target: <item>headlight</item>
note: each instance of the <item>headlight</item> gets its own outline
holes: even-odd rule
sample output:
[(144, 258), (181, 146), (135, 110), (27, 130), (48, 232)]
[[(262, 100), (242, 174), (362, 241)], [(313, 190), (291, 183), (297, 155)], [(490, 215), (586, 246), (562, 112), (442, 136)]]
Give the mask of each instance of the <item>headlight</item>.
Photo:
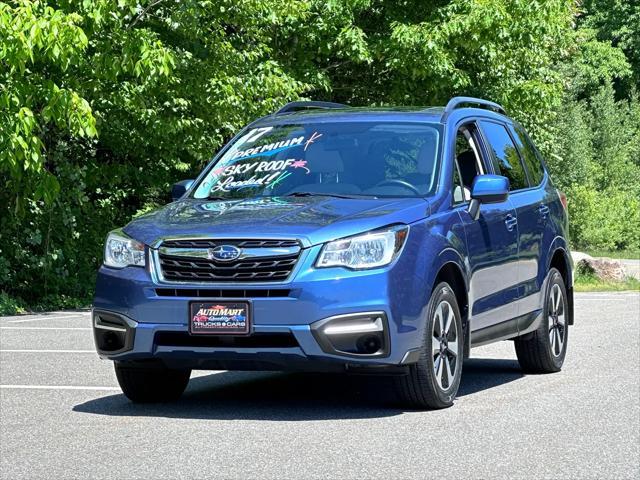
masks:
[(332, 267), (339, 266), (354, 269), (365, 269), (385, 266), (392, 262), (398, 255), (402, 249), (408, 232), (408, 226), (399, 226), (383, 230), (370, 232), (365, 234), (334, 241), (326, 244), (323, 248), (316, 263), (316, 267)]
[(128, 237), (121, 232), (121, 230), (117, 230), (110, 233), (107, 238), (105, 246), (104, 265), (114, 268), (123, 268), (127, 266), (145, 266), (145, 259), (144, 244)]

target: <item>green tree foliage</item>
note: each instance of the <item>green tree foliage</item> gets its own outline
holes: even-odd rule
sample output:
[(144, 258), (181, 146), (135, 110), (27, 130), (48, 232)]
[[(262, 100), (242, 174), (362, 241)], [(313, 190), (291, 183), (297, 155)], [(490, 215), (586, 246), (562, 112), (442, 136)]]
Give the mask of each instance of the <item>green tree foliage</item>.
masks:
[(581, 248), (640, 250), (640, 103), (636, 94), (640, 85), (640, 3), (617, 0), (586, 0), (577, 19), (578, 28), (575, 33), (575, 45), (571, 55), (559, 68), (566, 81), (562, 106), (556, 115), (553, 127), (553, 141), (547, 153), (556, 182), (568, 193), (572, 227), (572, 244)]
[[(561, 101), (564, 79), (557, 70), (556, 65), (568, 56), (573, 40), (572, 22), (576, 11), (574, 2), (565, 0), (455, 0), (451, 1), (399, 0), (372, 0), (368, 2), (353, 2), (354, 27), (349, 31), (364, 44), (357, 43), (357, 55), (336, 57), (331, 51), (320, 51), (315, 58), (309, 56), (306, 63), (312, 62), (310, 70), (318, 69), (330, 78), (330, 98), (358, 105), (440, 105), (456, 94), (482, 96), (500, 102), (542, 141), (549, 141), (548, 132), (544, 127)], [(309, 47), (303, 42), (297, 46), (295, 58), (303, 58)]]
[[(13, 193), (23, 192), (51, 201), (60, 188), (55, 176), (43, 174), (33, 183), (33, 174), (44, 173), (48, 134), (53, 129), (75, 137), (96, 136), (95, 121), (88, 103), (69, 84), (68, 73), (71, 65), (80, 60), (89, 41), (79, 24), (82, 19), (78, 14), (67, 14), (37, 2), (22, 1), (12, 7), (0, 2), (0, 60), (2, 64), (0, 79), (0, 171), (11, 176)], [(55, 77), (44, 72), (55, 72)]]
[(636, 0), (584, 0), (582, 8), (584, 13), (580, 19), (582, 28), (592, 29), (598, 39), (611, 44), (624, 54), (632, 69), (632, 81), (625, 85), (625, 93), (629, 93), (630, 90), (637, 89), (640, 84), (640, 3)]
[[(0, 0), (0, 243), (0, 289), (30, 302), (89, 296), (107, 231), (166, 201), (170, 183), (194, 175), (235, 131), (256, 117), (270, 113), (287, 101), (303, 97), (344, 101), (356, 105), (407, 104), (441, 104), (454, 94), (480, 95), (503, 103), (513, 115), (525, 124), (547, 156), (560, 186), (570, 193), (576, 243), (603, 246), (632, 246), (640, 234), (630, 226), (618, 231), (607, 206), (632, 209), (637, 175), (639, 107), (633, 93), (638, 80), (638, 9), (620, 0), (593, 0), (578, 4), (573, 0), (214, 0)], [(603, 235), (597, 225), (612, 224), (610, 233)]]
[(594, 248), (607, 250), (624, 249), (640, 250), (640, 103), (635, 99), (615, 102), (613, 87), (609, 85), (601, 88), (591, 99), (578, 102), (568, 99), (565, 104), (566, 114), (558, 116), (557, 154), (550, 156), (548, 162), (556, 182), (568, 194), (573, 244), (578, 247)]

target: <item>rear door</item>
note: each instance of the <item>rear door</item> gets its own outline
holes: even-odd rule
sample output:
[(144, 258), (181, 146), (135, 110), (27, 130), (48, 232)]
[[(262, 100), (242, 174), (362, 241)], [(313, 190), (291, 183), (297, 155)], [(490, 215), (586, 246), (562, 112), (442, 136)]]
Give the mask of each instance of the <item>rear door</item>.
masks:
[(519, 312), (521, 319), (520, 331), (527, 328), (526, 322), (534, 319), (525, 316), (540, 309), (542, 305), (542, 289), (547, 267), (539, 264), (543, 257), (542, 250), (544, 232), (548, 225), (550, 209), (544, 169), (529, 138), (520, 125), (508, 125), (509, 131), (516, 145), (528, 179), (528, 185), (513, 194), (512, 199), (517, 211), (519, 231), (519, 274), (521, 286), (521, 299), (519, 303)]

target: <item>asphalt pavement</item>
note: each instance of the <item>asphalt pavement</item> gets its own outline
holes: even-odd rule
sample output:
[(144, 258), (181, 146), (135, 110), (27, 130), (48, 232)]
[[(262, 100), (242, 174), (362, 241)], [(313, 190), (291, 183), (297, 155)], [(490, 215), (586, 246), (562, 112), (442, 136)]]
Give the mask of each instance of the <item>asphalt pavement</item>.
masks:
[(384, 379), (330, 375), (229, 372), (195, 372), (181, 401), (164, 405), (133, 405), (120, 393), (110, 362), (100, 360), (94, 352), (88, 312), (65, 312), (0, 318), (0, 479), (174, 478), (258, 478), (262, 479), (347, 478), (505, 478), (568, 479), (597, 478), (640, 478), (640, 293), (577, 293), (576, 297), (576, 324), (569, 332), (569, 349), (563, 372), (549, 375), (523, 375), (519, 369), (511, 341), (474, 349), (464, 368), (459, 396), (453, 408), (439, 411), (407, 411), (394, 407)]

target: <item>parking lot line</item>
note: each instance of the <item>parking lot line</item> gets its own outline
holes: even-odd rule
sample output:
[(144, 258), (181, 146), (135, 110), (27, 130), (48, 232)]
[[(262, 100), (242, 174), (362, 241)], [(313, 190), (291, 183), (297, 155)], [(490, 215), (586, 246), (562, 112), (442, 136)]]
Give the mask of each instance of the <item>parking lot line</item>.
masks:
[(637, 297), (640, 293), (636, 291), (622, 291), (620, 292), (577, 292), (575, 295), (581, 299), (609, 298), (633, 297)]
[(29, 389), (52, 390), (99, 390), (116, 391), (120, 391), (120, 388), (116, 387), (98, 386), (77, 386), (55, 385), (0, 385), (0, 389)]
[(0, 353), (91, 353), (95, 354), (97, 352), (94, 350), (55, 350), (49, 349), (45, 350), (31, 349), (0, 349)]
[(84, 314), (73, 313), (75, 314), (60, 315), (50, 316), (41, 316), (34, 318), (15, 320), (10, 320), (6, 323), (23, 323), (35, 321), (56, 320), (81, 319), (90, 318)]

